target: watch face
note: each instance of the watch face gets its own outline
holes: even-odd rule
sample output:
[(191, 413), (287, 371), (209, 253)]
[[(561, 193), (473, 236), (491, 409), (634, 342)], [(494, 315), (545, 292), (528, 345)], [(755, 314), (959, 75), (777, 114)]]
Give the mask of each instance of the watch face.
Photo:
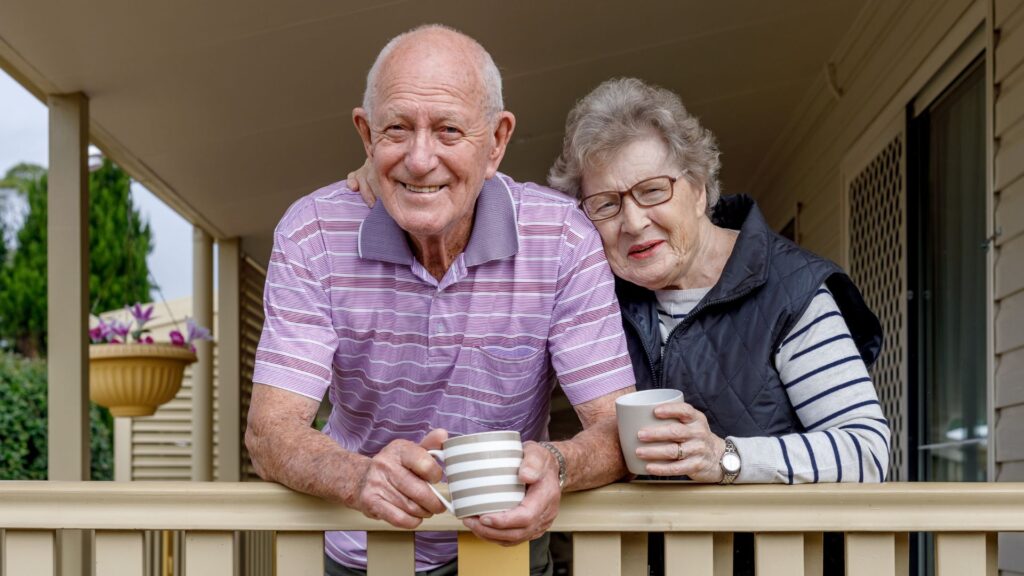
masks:
[(723, 456), (721, 463), (724, 470), (728, 473), (737, 473), (740, 469), (740, 459), (738, 455), (733, 453), (728, 453)]

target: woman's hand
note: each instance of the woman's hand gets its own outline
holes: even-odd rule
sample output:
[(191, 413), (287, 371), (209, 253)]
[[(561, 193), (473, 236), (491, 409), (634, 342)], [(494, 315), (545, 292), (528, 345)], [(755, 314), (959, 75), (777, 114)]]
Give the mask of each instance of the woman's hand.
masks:
[(708, 483), (719, 483), (725, 475), (719, 463), (725, 450), (725, 441), (710, 431), (705, 415), (686, 402), (673, 402), (657, 406), (654, 411), (655, 417), (674, 421), (667, 424), (643, 428), (638, 433), (638, 438), (643, 442), (650, 442), (650, 446), (641, 445), (636, 451), (638, 457), (648, 462), (646, 469), (649, 474), (659, 476), (672, 476), (685, 475), (697, 482)]
[(377, 189), (377, 182), (369, 159), (367, 159), (362, 166), (355, 171), (349, 173), (347, 177), (347, 185), (351, 190), (359, 192), (362, 198), (368, 207), (373, 207), (377, 200), (375, 193)]

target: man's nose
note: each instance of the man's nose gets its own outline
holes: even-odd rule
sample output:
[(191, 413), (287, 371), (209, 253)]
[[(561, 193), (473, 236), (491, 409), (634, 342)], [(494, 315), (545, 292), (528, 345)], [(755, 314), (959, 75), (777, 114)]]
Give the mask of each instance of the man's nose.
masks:
[(434, 150), (435, 143), (431, 131), (421, 131), (416, 132), (415, 136), (410, 144), (410, 148), (407, 152), (405, 160), (407, 167), (411, 174), (418, 175), (426, 174), (433, 170), (438, 164), (438, 160)]

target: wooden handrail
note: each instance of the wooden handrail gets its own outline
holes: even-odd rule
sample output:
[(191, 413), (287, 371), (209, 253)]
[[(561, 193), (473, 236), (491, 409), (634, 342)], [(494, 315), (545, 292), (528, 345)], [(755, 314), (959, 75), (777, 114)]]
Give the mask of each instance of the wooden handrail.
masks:
[[(894, 483), (875, 485), (833, 484), (790, 486), (707, 486), (688, 484), (630, 483), (565, 495), (552, 531), (579, 532), (809, 532), (824, 531), (867, 532), (886, 531), (977, 532), (1024, 531), (1024, 483)], [(397, 530), (385, 523), (365, 518), (361, 513), (269, 483), (113, 482), (62, 482), (0, 481), (0, 529), (46, 529), (68, 528), (122, 530), (157, 529), (218, 531), (231, 530), (321, 531), (339, 529), (381, 531)], [(466, 530), (461, 522), (445, 514), (425, 520), (418, 530)]]

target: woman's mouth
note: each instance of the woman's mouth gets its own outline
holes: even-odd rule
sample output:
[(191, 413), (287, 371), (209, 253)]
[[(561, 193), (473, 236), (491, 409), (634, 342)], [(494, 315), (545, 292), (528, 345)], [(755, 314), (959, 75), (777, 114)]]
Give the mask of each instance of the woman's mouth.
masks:
[(634, 259), (645, 259), (653, 256), (657, 248), (664, 242), (660, 240), (655, 240), (633, 245), (628, 250), (628, 257)]

